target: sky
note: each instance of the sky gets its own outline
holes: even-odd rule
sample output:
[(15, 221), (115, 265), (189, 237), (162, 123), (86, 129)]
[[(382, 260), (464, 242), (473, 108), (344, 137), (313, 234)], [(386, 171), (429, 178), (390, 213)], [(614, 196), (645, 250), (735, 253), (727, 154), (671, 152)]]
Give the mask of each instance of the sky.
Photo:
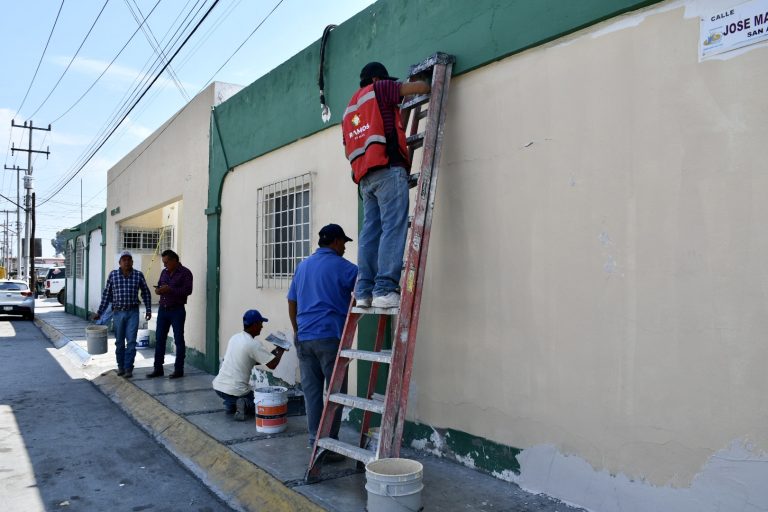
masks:
[[(32, 149), (50, 151), (50, 156), (34, 154), (32, 165), (37, 204), (36, 237), (42, 238), (43, 256), (54, 256), (51, 240), (58, 231), (75, 225), (106, 208), (106, 172), (213, 80), (248, 85), (320, 38), (326, 24), (340, 24), (369, 5), (373, 0), (219, 0), (169, 66), (112, 135), (83, 168), (84, 161), (124, 115), (127, 108), (162, 67), (154, 48), (161, 48), (169, 58), (217, 0), (0, 0), (0, 56), (5, 71), (0, 76), (0, 143), (4, 166), (27, 168), (27, 153), (11, 151), (11, 146), (28, 148), (28, 130), (10, 127), (30, 120), (36, 127), (53, 129), (32, 132)], [(0, 169), (0, 193), (16, 203), (17, 175), (16, 171)], [(0, 210), (14, 210), (9, 219), (15, 237), (15, 204), (0, 197)], [(0, 214), (0, 227), (5, 223), (5, 215)]]

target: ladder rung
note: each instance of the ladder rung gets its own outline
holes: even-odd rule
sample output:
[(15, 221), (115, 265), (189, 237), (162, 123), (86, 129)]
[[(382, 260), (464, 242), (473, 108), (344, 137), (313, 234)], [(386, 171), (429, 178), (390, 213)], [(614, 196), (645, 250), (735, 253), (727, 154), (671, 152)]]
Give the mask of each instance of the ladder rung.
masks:
[(351, 349), (350, 349), (340, 351), (340, 355), (349, 359), (353, 359), (390, 364), (392, 357), (391, 350), (377, 352)]
[(367, 308), (353, 307), (351, 311), (357, 314), (368, 314), (391, 315), (397, 315), (399, 312), (399, 307), (391, 308), (379, 308), (369, 307)]
[(424, 138), (424, 131), (410, 136), (406, 140), (408, 146), (412, 146), (412, 149), (417, 149), (423, 146)]
[(320, 438), (317, 442), (318, 446), (333, 452), (338, 453), (366, 464), (375, 460), (376, 454), (373, 452), (348, 443), (343, 442), (332, 438)]
[(428, 93), (423, 95), (419, 95), (411, 97), (408, 100), (401, 104), (401, 110), (405, 110), (411, 108), (427, 103), (429, 100), (430, 96)]
[(384, 403), (355, 396), (341, 393), (334, 393), (329, 396), (329, 401), (359, 409), (365, 410), (381, 414), (384, 410)]

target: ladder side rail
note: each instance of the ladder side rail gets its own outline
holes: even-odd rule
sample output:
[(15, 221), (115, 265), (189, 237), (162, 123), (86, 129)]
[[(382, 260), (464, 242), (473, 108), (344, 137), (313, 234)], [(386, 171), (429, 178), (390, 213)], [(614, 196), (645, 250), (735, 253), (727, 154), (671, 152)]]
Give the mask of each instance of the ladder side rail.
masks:
[[(422, 246), (422, 237), (428, 203), (428, 198), (432, 176), (433, 155), (423, 151), (419, 178), (417, 186), (417, 197), (413, 216), (412, 227), (407, 248), (406, 268), (401, 279), (401, 301), (393, 345), (393, 357), (385, 401), (385, 413), (382, 417), (382, 424), (380, 430), (380, 447), (379, 456), (390, 457), (399, 450), (399, 446), (394, 446), (394, 438), (403, 387), (402, 383), (403, 371), (406, 359), (411, 319), (413, 312), (414, 287), (416, 283), (417, 266)], [(444, 74), (433, 72), (429, 109), (432, 114), (439, 112), (435, 107), (440, 107), (437, 102), (442, 94)], [(437, 134), (438, 121), (433, 114), (426, 118), (425, 139), (433, 139)]]
[(323, 410), (316, 434), (310, 458), (309, 467), (307, 474), (308, 478), (318, 476), (320, 467), (317, 463), (318, 441), (321, 437), (326, 436), (330, 433), (333, 420), (336, 410), (340, 405), (329, 401), (329, 396), (340, 391), (347, 371), (348, 363), (348, 359), (342, 362), (340, 356), (341, 350), (350, 348), (352, 344), (359, 319), (361, 315), (351, 312), (352, 308), (353, 300), (350, 300), (349, 308), (337, 354), (333, 372), (326, 392), (324, 398), (324, 405)]
[[(439, 118), (434, 139), (425, 141), (425, 144), (435, 145), (431, 147), (425, 147), (424, 155), (433, 154), (432, 171), (426, 216), (416, 279), (413, 308), (407, 346), (407, 352), (401, 382), (403, 392), (399, 404), (400, 410), (397, 416), (395, 430), (393, 434), (392, 456), (398, 457), (403, 433), (408, 401), (408, 392), (411, 380), (420, 312), (420, 308), (426, 269), (431, 230), (439, 173), (439, 168), (444, 138), (444, 127), (447, 114), (447, 104), (450, 81), (452, 70), (452, 64), (436, 65), (435, 73), (440, 72), (441, 76), (440, 82), (442, 86), (438, 98), (430, 98), (430, 108), (436, 108), (439, 113)], [(431, 101), (436, 101), (434, 106)]]
[[(388, 317), (387, 315), (379, 315), (377, 331), (374, 347), (374, 352), (380, 352), (383, 348)], [(372, 362), (367, 391), (365, 397), (372, 400), (375, 391), (379, 368), (382, 363)], [(360, 438), (359, 447), (365, 448), (367, 433), (369, 429), (373, 412), (364, 409), (361, 424)], [(391, 364), (389, 370), (391, 374)], [(378, 453), (378, 446), (376, 450)]]

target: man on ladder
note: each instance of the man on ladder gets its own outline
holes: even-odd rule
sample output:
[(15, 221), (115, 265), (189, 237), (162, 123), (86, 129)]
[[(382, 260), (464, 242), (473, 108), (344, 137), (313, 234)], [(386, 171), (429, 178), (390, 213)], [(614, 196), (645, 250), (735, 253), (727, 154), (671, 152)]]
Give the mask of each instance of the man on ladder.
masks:
[(425, 82), (398, 82), (396, 78), (390, 77), (385, 66), (378, 62), (372, 62), (363, 67), (360, 74), (360, 88), (353, 96), (343, 116), (342, 124), (345, 153), (352, 167), (352, 178), (359, 187), (363, 203), (364, 219), (359, 238), (358, 259), (359, 274), (355, 290), (356, 306), (361, 307), (394, 308), (400, 305), (399, 283), (407, 234), (409, 193), (408, 178), (411, 163), (402, 119), (400, 113), (400, 104), (404, 96), (430, 92), (430, 85)]
[[(361, 88), (353, 97), (342, 119), (343, 137), (355, 182), (360, 184), (365, 217), (361, 233), (360, 275), (356, 292), (357, 306), (349, 309), (306, 477), (307, 482), (317, 481), (323, 462), (332, 454), (340, 454), (366, 464), (379, 458), (398, 457), (403, 432), (418, 324), (422, 285), (424, 280), (446, 112), (447, 95), (454, 57), (438, 51), (427, 59), (409, 68), (409, 81), (428, 76), (431, 84), (413, 81), (401, 84), (392, 79), (380, 63), (369, 63), (361, 72)], [(343, 406), (362, 411), (359, 442), (351, 443), (333, 437), (333, 421)], [(412, 154), (418, 148), (422, 149), (416, 186), (416, 194), (402, 290), (399, 285), (408, 219), (408, 171)], [(348, 367), (354, 360), (371, 362), (367, 390), (360, 396), (347, 394), (343, 389)], [(378, 325), (371, 350), (353, 347), (360, 318), (369, 314), (377, 315)], [(381, 415), (379, 438), (369, 450), (367, 434), (374, 414)], [(380, 366), (386, 366), (387, 380), (383, 400), (375, 397)], [(391, 349), (384, 349), (390, 318), (395, 324)], [(425, 120), (425, 130), (419, 131), (419, 120)], [(385, 113), (392, 114), (388, 122)], [(406, 125), (410, 134), (405, 137)]]

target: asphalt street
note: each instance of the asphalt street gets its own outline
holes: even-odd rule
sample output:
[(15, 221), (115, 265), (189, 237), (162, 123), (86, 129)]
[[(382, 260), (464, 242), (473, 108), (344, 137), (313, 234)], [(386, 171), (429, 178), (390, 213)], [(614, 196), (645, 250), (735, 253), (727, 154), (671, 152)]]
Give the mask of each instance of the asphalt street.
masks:
[(0, 509), (7, 512), (61, 511), (187, 511), (210, 512), (231, 510), (87, 380), (69, 360), (59, 354), (32, 322), (0, 317)]

